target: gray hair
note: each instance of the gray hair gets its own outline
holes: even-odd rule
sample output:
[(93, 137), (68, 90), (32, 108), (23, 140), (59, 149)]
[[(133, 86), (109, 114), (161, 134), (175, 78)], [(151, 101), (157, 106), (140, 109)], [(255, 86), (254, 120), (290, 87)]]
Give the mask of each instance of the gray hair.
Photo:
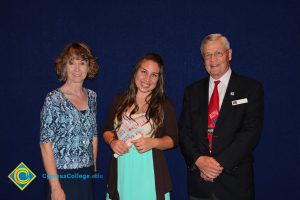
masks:
[(215, 41), (220, 39), (223, 43), (226, 49), (226, 50), (230, 49), (230, 44), (227, 38), (223, 35), (219, 33), (216, 33), (208, 35), (202, 40), (200, 48), (201, 52), (202, 55), (203, 53), (203, 49), (205, 45), (209, 42)]

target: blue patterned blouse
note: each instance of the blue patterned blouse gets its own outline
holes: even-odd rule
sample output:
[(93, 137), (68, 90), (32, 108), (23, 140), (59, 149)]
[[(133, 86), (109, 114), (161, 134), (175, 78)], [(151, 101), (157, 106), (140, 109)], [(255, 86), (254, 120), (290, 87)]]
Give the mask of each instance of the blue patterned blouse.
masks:
[(93, 148), (92, 141), (93, 137), (97, 137), (96, 110), (96, 94), (93, 90), (86, 89), (88, 96), (88, 109), (84, 112), (79, 111), (66, 97), (59, 89), (57, 89), (47, 94), (41, 113), (40, 143), (52, 143), (52, 147), (54, 154), (57, 169), (75, 169), (92, 166), (94, 164), (93, 157)]

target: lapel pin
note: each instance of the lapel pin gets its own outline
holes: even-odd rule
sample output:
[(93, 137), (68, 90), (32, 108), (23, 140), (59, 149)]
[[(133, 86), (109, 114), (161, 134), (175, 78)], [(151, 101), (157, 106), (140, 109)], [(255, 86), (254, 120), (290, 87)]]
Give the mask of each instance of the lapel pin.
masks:
[(230, 95), (233, 96), (234, 96), (234, 92), (231, 92)]

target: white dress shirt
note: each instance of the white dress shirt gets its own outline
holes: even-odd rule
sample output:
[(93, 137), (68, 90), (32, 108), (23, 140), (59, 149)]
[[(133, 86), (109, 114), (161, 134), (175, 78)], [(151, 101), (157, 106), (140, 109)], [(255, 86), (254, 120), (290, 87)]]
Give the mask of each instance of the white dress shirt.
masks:
[[(219, 79), (217, 79), (221, 81), (220, 82), (218, 85), (219, 101), (219, 107), (221, 110), (221, 107), (226, 91), (229, 81), (232, 71), (230, 67), (229, 67), (228, 71)], [(209, 102), (213, 92), (215, 85), (214, 81), (217, 81), (210, 76), (209, 81), (209, 97), (208, 102)]]

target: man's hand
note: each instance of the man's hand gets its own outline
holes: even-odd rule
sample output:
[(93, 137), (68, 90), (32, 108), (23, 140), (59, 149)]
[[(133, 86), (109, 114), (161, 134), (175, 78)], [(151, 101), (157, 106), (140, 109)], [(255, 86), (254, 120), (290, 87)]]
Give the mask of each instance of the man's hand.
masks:
[(200, 177), (206, 181), (212, 182), (215, 180), (213, 179), (212, 179), (207, 176), (201, 171), (200, 172)]
[(212, 157), (206, 156), (201, 156), (196, 160), (195, 165), (197, 166), (201, 173), (200, 174), (203, 179), (209, 181), (213, 181), (213, 179), (217, 178), (222, 172), (223, 171), (223, 167)]

